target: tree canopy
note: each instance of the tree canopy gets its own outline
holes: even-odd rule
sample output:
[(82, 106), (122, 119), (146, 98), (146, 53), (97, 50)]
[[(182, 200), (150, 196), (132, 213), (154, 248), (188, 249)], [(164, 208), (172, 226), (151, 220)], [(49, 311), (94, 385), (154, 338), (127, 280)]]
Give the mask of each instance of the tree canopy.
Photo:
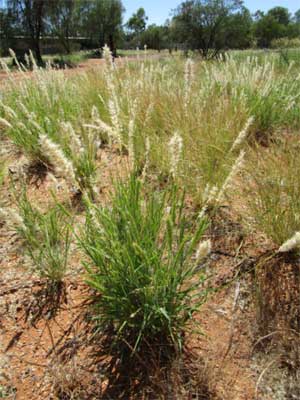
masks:
[(293, 16), (288, 9), (280, 6), (272, 8), (267, 12), (258, 10), (252, 14), (244, 5), (243, 0), (184, 0), (172, 13), (172, 18), (162, 25), (151, 24), (147, 26), (148, 19), (145, 9), (141, 7), (136, 10), (124, 25), (123, 22), (124, 7), (121, 0), (7, 0), (5, 9), (0, 9), (0, 50), (3, 55), (13, 43), (12, 38), (22, 36), (28, 43), (28, 48), (33, 50), (38, 62), (42, 62), (41, 38), (50, 36), (60, 43), (60, 47), (64, 53), (70, 53), (74, 48), (74, 38), (84, 38), (87, 48), (102, 48), (106, 42), (115, 54), (117, 46), (132, 48), (145, 45), (149, 48), (160, 50), (164, 48), (178, 48), (197, 51), (205, 58), (215, 57), (221, 51), (228, 49), (243, 49), (251, 47), (267, 48), (275, 45), (296, 46), (300, 39), (300, 8)]
[(7, 5), (5, 9), (1, 10), (0, 17), (3, 22), (1, 32), (1, 42), (9, 43), (9, 38), (17, 35), (21, 35), (28, 39), (28, 46), (34, 51), (37, 62), (42, 62), (42, 58), (40, 40), (43, 35), (52, 36), (58, 38), (65, 52), (69, 53), (71, 49), (69, 37), (83, 36), (89, 39), (91, 43), (91, 47), (103, 47), (105, 43), (109, 44), (112, 51), (115, 52), (117, 40), (120, 38), (122, 30), (122, 20), (124, 8), (121, 0), (57, 0), (53, 1), (43, 0), (7, 0)]
[(234, 22), (232, 19), (236, 12), (242, 12), (242, 2), (239, 0), (186, 0), (175, 10), (173, 20), (173, 27), (177, 40), (186, 44), (186, 46), (194, 50), (199, 50), (204, 57), (214, 56), (218, 51), (226, 46), (226, 42), (225, 38), (230, 19)]
[(126, 25), (128, 29), (132, 31), (136, 34), (140, 34), (141, 33), (145, 30), (148, 18), (144, 9), (145, 8), (139, 8), (136, 13), (134, 13), (130, 19), (128, 21)]

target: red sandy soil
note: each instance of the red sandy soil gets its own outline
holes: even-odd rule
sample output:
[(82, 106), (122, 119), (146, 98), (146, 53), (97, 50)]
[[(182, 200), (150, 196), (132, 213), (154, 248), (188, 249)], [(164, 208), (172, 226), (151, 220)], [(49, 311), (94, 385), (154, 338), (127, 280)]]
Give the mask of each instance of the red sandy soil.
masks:
[[(4, 388), (11, 394), (9, 398), (38, 400), (54, 398), (62, 399), (69, 398), (71, 393), (79, 399), (130, 398), (167, 398), (190, 399), (196, 392), (200, 398), (231, 400), (254, 400), (255, 386), (259, 374), (252, 366), (253, 325), (255, 318), (247, 279), (241, 278), (227, 285), (236, 273), (242, 260), (247, 257), (247, 240), (244, 244), (238, 224), (233, 224), (225, 214), (214, 222), (209, 234), (215, 243), (208, 270), (213, 275), (209, 283), (219, 291), (211, 295), (196, 317), (202, 334), (191, 333), (187, 335), (186, 357), (194, 360), (190, 366), (193, 370), (194, 382), (188, 390), (183, 384), (180, 397), (160, 397), (156, 394), (157, 386), (149, 384), (145, 393), (152, 391), (151, 395), (135, 392), (136, 381), (131, 377), (127, 383), (131, 388), (130, 395), (122, 390), (116, 391), (117, 384), (110, 381), (117, 367), (108, 374), (106, 365), (111, 358), (104, 350), (101, 344), (92, 340), (93, 323), (86, 317), (92, 312), (89, 306), (91, 292), (84, 280), (81, 264), (82, 256), (74, 246), (72, 253), (69, 271), (65, 280), (65, 286), (54, 310), (55, 300), (46, 301), (46, 283), (30, 272), (23, 266), (22, 247), (16, 236), (8, 232), (5, 225), (0, 226), (0, 266), (1, 270), (0, 311), (0, 377)], [(111, 171), (123, 170), (125, 159), (105, 148), (99, 156), (99, 171), (104, 171), (100, 179), (102, 190), (98, 200), (104, 199), (109, 186)], [(39, 186), (30, 185), (29, 197), (43, 208), (49, 200), (48, 192), (51, 182), (47, 179)], [(204, 384), (207, 391), (206, 397), (201, 397)], [(78, 223), (83, 219), (78, 213)]]
[[(64, 69), (64, 73), (68, 76), (82, 72), (89, 71), (104, 65), (105, 60), (97, 58), (92, 58), (80, 63), (74, 68), (68, 68)], [(0, 87), (3, 86), (5, 87), (5, 82), (10, 78), (16, 81), (30, 78), (32, 75), (32, 71), (22, 72), (14, 71), (9, 73), (9, 75), (4, 71), (0, 69)], [(155, 55), (156, 54), (152, 55), (146, 56), (143, 55), (139, 57), (135, 56), (125, 57), (120, 57), (115, 59), (116, 64), (121, 64), (129, 60), (143, 60), (151, 58), (152, 59), (158, 59), (164, 56), (159, 54)]]

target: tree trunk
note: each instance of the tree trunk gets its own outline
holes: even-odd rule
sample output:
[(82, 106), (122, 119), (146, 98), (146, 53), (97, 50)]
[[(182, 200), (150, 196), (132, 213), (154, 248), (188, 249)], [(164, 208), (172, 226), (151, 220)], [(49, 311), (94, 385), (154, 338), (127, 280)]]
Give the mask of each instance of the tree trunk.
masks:
[(35, 48), (37, 63), (40, 65), (44, 64), (43, 63), (42, 56), (40, 46), (40, 38), (42, 31), (43, 18), (44, 4), (44, 0), (39, 0), (36, 4), (37, 9), (36, 10), (36, 24), (35, 35)]
[(38, 39), (40, 38), (36, 39), (34, 48), (36, 59), (38, 65), (43, 65), (43, 61), (40, 47), (40, 39)]
[(118, 55), (117, 54), (115, 46), (114, 39), (112, 34), (110, 34), (109, 37), (109, 46), (111, 51), (114, 58)]
[(68, 55), (69, 54), (71, 53), (70, 44), (69, 35), (70, 37), (69, 30), (69, 26), (66, 22), (65, 42), (65, 49)]
[(42, 22), (43, 14), (44, 0), (37, 0), (31, 4), (31, 3), (27, 1), (25, 3), (25, 10), (26, 22), (30, 32), (31, 42), (31, 48), (34, 52), (36, 61), (38, 65), (42, 65), (43, 63), (40, 46), (40, 38), (42, 30)]

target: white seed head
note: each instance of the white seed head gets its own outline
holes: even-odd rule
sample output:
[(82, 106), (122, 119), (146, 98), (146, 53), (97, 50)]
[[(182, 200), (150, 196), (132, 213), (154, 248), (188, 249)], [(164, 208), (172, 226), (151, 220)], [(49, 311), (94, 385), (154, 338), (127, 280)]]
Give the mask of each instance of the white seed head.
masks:
[(226, 192), (231, 186), (235, 177), (241, 169), (243, 165), (244, 161), (245, 153), (244, 151), (241, 151), (235, 162), (232, 167), (230, 172), (227, 177), (223, 185), (220, 190), (216, 199), (216, 202), (219, 203), (224, 200), (224, 196)]
[(53, 165), (57, 171), (63, 175), (67, 180), (71, 182), (75, 182), (75, 173), (73, 165), (71, 161), (66, 158), (62, 150), (59, 145), (53, 142), (45, 135), (40, 135), (39, 143), (40, 143), (42, 153), (46, 156)]
[(16, 113), (11, 107), (6, 105), (1, 102), (2, 103), (0, 103), (5, 112), (6, 113), (10, 116), (9, 117), (13, 118), (18, 119), (18, 117)]
[(182, 153), (183, 146), (183, 142), (182, 138), (178, 132), (175, 132), (169, 143), (170, 161), (170, 173), (174, 178), (177, 174), (178, 166)]
[(12, 128), (12, 125), (5, 119), (0, 117), (0, 125), (1, 125), (7, 128)]
[(7, 224), (12, 226), (15, 227), (20, 227), (25, 228), (24, 222), (22, 217), (20, 216), (18, 212), (13, 209), (8, 209), (0, 208), (0, 219), (7, 223)]
[(189, 58), (188, 58), (185, 64), (184, 79), (184, 95), (183, 97), (184, 101), (184, 105), (185, 111), (187, 110), (190, 100), (190, 96), (192, 85), (192, 83), (194, 79), (194, 62)]
[(146, 175), (148, 171), (150, 162), (150, 152), (151, 146), (149, 137), (147, 136), (145, 140), (145, 162), (144, 167), (142, 173), (142, 180), (145, 181)]
[(119, 116), (120, 112), (119, 107), (117, 101), (114, 100), (116, 99), (110, 99), (108, 105), (109, 112), (111, 119), (111, 120), (114, 130), (117, 140), (121, 146), (122, 143), (121, 130), (121, 127), (119, 121)]
[(249, 117), (244, 127), (239, 134), (233, 144), (230, 151), (233, 151), (241, 145), (247, 137), (250, 126), (252, 125), (254, 121), (254, 117), (252, 116), (250, 117)]
[(109, 47), (105, 44), (102, 50), (103, 50), (103, 57), (105, 61), (107, 67), (111, 69), (115, 68), (114, 67), (112, 52), (111, 52)]
[(292, 237), (282, 244), (279, 249), (278, 252), (287, 252), (300, 248), (300, 232), (296, 232), (293, 237)]
[(74, 156), (78, 156), (84, 152), (84, 148), (82, 144), (81, 140), (75, 131), (71, 123), (69, 122), (62, 122), (61, 125), (63, 135), (69, 140), (71, 149)]
[(210, 240), (206, 240), (206, 241), (199, 243), (199, 245), (196, 254), (196, 262), (198, 263), (208, 256), (211, 252), (211, 242)]
[(135, 161), (135, 157), (134, 138), (134, 120), (131, 119), (129, 122), (128, 131), (128, 149), (129, 161), (132, 169), (134, 167)]
[(207, 184), (204, 191), (202, 195), (202, 201), (208, 205), (212, 204), (215, 202), (218, 192), (218, 188), (216, 185), (212, 186), (209, 184)]
[(100, 119), (99, 111), (98, 110), (96, 106), (94, 105), (93, 104), (91, 115), (93, 120), (96, 121), (99, 119)]

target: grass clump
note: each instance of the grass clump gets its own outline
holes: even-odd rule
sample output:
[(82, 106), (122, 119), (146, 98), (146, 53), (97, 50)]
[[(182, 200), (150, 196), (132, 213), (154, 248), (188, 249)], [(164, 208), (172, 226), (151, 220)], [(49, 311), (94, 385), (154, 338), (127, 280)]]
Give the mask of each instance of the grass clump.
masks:
[(115, 186), (115, 192), (112, 196), (110, 207), (97, 208), (89, 204), (85, 228), (80, 239), (80, 245), (92, 262), (87, 266), (88, 282), (100, 295), (96, 301), (96, 311), (95, 318), (102, 328), (112, 328), (117, 339), (129, 344), (133, 351), (139, 350), (142, 345), (158, 341), (165, 344), (169, 343), (180, 349), (183, 341), (183, 329), (193, 317), (193, 313), (205, 299), (205, 290), (202, 286), (204, 275), (198, 269), (200, 261), (209, 253), (209, 242), (200, 245), (197, 260), (191, 260), (208, 223), (204, 220), (198, 221), (194, 227), (190, 226), (184, 214), (184, 196), (179, 196), (177, 189), (173, 187), (167, 194), (150, 193), (144, 194), (141, 183), (133, 174), (127, 183), (118, 182)]
[[(41, 277), (53, 282), (61, 282), (66, 272), (71, 239), (70, 230), (61, 211), (56, 207), (49, 210), (46, 214), (42, 214), (31, 209), (26, 210), (27, 205), (23, 204), (25, 228), (21, 227), (20, 230), (21, 235), (26, 239), (26, 247), (27, 253), (34, 266), (34, 269)], [(33, 234), (32, 229), (38, 230)], [(33, 220), (35, 220), (35, 227), (33, 227)]]
[(300, 228), (300, 178), (297, 172), (300, 166), (299, 161), (299, 153), (300, 147), (296, 138), (286, 138), (264, 150), (264, 156), (259, 152), (253, 151), (249, 161), (248, 172), (248, 178), (251, 183), (250, 185), (244, 185), (244, 192), (246, 196), (249, 220), (256, 228), (262, 232), (278, 246), (280, 246), (294, 235)]
[(94, 186), (96, 177), (96, 172), (97, 168), (96, 163), (97, 151), (96, 138), (90, 133), (81, 138), (74, 130), (71, 124), (68, 124), (64, 124), (64, 142), (67, 138), (70, 143), (64, 143), (61, 146), (49, 139), (46, 135), (42, 135), (40, 139), (40, 147), (48, 163), (56, 173), (62, 176), (69, 184), (71, 186), (75, 187), (81, 194), (85, 192), (93, 199), (95, 192)]
[(189, 60), (175, 59), (130, 61), (111, 68), (110, 54), (107, 54), (106, 63), (95, 70), (69, 75), (61, 71), (34, 69), (31, 79), (22, 79), (22, 85), (18, 85), (12, 80), (7, 81), (7, 89), (0, 106), (0, 129), (29, 157), (57, 167), (57, 163), (52, 161), (40, 144), (41, 138), (45, 136), (59, 147), (68, 161), (72, 161), (79, 189), (92, 195), (95, 179), (95, 153), (92, 142), (106, 144), (111, 148), (128, 152), (131, 163), (142, 171), (146, 163), (149, 170), (163, 182), (170, 173), (170, 143), (176, 133), (182, 138), (182, 148), (175, 182), (183, 186), (199, 206), (203, 205), (205, 192), (210, 188), (222, 186), (235, 161), (235, 152), (231, 150), (235, 140), (252, 117), (252, 122), (244, 140), (257, 139), (263, 144), (267, 144), (279, 130), (297, 129), (300, 125), (299, 102), (299, 71), (291, 64), (285, 66), (284, 70), (277, 65), (277, 54), (264, 55), (259, 52), (231, 52), (224, 62), (206, 63)]
[[(29, 256), (33, 263), (35, 271), (43, 278), (45, 278), (53, 282), (61, 282), (66, 272), (71, 238), (68, 226), (61, 220), (62, 216), (61, 212), (55, 208), (54, 208), (40, 218), (39, 219), (39, 227), (38, 227), (40, 235), (32, 236), (24, 232), (27, 240), (27, 251)], [(37, 243), (37, 237), (40, 236), (44, 241)]]
[(33, 206), (29, 200), (25, 188), (17, 200), (18, 210), (0, 208), (0, 215), (12, 229), (18, 233), (22, 240), (25, 248), (25, 255), (30, 267), (42, 278), (44, 278), (53, 283), (58, 283), (62, 281), (66, 272), (71, 241), (70, 222), (58, 206), (54, 206), (44, 213)]

